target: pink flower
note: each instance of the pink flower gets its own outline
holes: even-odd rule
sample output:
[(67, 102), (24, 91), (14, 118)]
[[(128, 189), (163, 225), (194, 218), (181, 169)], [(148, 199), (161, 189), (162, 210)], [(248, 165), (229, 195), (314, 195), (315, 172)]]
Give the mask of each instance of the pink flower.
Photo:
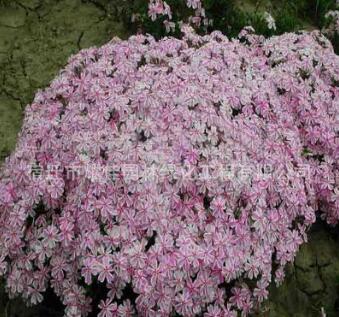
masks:
[(177, 296), (176, 302), (175, 305), (176, 310), (179, 314), (186, 315), (191, 315), (192, 313), (193, 302), (192, 297), (191, 297), (189, 292), (187, 291), (183, 291), (183, 293)]
[(118, 316), (118, 307), (116, 303), (112, 303), (112, 299), (106, 299), (104, 302), (102, 299), (98, 307), (102, 310), (100, 312), (98, 315), (98, 317), (114, 317)]
[(107, 281), (107, 283), (111, 283), (113, 281), (114, 277), (112, 273), (113, 272), (112, 263), (111, 264), (112, 260), (108, 256), (104, 256), (102, 259), (95, 264), (96, 270), (99, 272), (98, 279), (101, 282)]
[(50, 179), (47, 184), (47, 190), (51, 197), (51, 198), (55, 199), (59, 198), (62, 194), (64, 190), (64, 182), (62, 179), (53, 177), (53, 178)]
[(253, 295), (258, 298), (258, 301), (261, 302), (268, 297), (268, 293), (267, 286), (268, 288), (268, 283), (265, 281), (260, 280), (257, 284), (257, 288), (254, 289)]

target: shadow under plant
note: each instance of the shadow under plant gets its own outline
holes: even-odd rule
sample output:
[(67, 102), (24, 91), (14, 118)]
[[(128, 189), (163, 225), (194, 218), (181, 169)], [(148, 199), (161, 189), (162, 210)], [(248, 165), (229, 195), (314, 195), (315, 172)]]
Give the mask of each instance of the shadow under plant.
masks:
[[(12, 151), (15, 145), (16, 136), (20, 128), (24, 108), (32, 99), (36, 90), (47, 86), (66, 62), (69, 56), (86, 47), (103, 44), (115, 36), (126, 37), (128, 32), (109, 15), (109, 10), (99, 1), (63, 0), (26, 0), (6, 1), (0, 0), (0, 154), (2, 159)], [(310, 231), (310, 242), (302, 246), (294, 264), (288, 267), (285, 283), (279, 287), (272, 286), (270, 298), (265, 304), (259, 316), (285, 317), (290, 316), (310, 317), (319, 315), (322, 306), (329, 317), (339, 316), (339, 232), (337, 228), (331, 229), (319, 221)], [(55, 317), (63, 315), (63, 308), (52, 292), (48, 293), (44, 302), (37, 307), (25, 308), (20, 299), (8, 300), (3, 286), (0, 290), (0, 317)]]

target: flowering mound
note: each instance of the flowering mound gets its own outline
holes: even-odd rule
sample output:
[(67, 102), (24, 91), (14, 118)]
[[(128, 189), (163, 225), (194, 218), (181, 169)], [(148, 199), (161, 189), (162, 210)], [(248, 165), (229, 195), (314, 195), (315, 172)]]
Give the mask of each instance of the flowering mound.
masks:
[(306, 231), (319, 213), (334, 225), (339, 218), (338, 193), (338, 140), (339, 60), (328, 41), (316, 32), (284, 35), (266, 40), (245, 30), (239, 40), (230, 41), (219, 32), (201, 37), (187, 29), (182, 39), (166, 38), (158, 42), (149, 36), (133, 36), (127, 41), (115, 40), (101, 47), (84, 50), (70, 59), (67, 66), (46, 90), (38, 92), (32, 104), (26, 108), (25, 119), (16, 150), (6, 162), (2, 170), (0, 188), (0, 271), (5, 277), (10, 296), (21, 294), (31, 305), (40, 302), (46, 288), (51, 287), (66, 307), (65, 316), (86, 316), (91, 310), (100, 317), (123, 316), (196, 316), (235, 316), (239, 311), (246, 315), (268, 296), (267, 288), (273, 277), (278, 282), (282, 281), (284, 265), (293, 260), (299, 247), (306, 239)]

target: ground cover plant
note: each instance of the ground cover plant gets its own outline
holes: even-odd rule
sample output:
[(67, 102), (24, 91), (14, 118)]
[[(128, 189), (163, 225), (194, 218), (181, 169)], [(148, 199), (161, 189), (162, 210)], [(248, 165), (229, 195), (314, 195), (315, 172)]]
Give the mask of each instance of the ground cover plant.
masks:
[[(137, 35), (124, 42), (116, 39), (101, 47), (84, 50), (70, 59), (66, 67), (47, 89), (38, 92), (32, 104), (26, 108), (24, 123), (16, 149), (2, 169), (0, 188), (0, 241), (1, 273), (5, 278), (10, 296), (21, 295), (32, 305), (41, 302), (45, 291), (50, 287), (64, 303), (66, 316), (85, 316), (91, 311), (97, 311), (99, 316), (169, 316), (176, 314), (183, 316), (225, 316), (248, 315), (268, 296), (267, 287), (274, 280), (279, 283), (283, 280), (285, 265), (293, 260), (301, 244), (307, 240), (307, 230), (319, 214), (332, 224), (338, 221), (338, 126), (336, 120), (338, 108), (338, 60), (329, 41), (318, 32), (294, 34), (290, 33), (268, 39), (253, 34), (251, 27), (242, 31), (238, 39), (230, 40), (218, 31), (201, 37), (184, 25), (182, 39), (167, 38), (157, 41), (151, 36)], [(93, 289), (101, 288), (99, 298)]]

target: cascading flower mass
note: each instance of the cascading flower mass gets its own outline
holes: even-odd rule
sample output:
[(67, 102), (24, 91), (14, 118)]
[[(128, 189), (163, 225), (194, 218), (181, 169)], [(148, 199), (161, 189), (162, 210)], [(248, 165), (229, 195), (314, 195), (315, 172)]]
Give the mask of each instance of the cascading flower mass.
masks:
[[(5, 278), (10, 296), (21, 295), (31, 304), (40, 303), (47, 288), (51, 287), (65, 305), (65, 316), (86, 316), (95, 306), (101, 317), (124, 316), (171, 316), (176, 313), (182, 316), (203, 315), (207, 317), (246, 315), (268, 296), (267, 287), (272, 281), (281, 282), (284, 276), (284, 266), (293, 260), (300, 245), (307, 240), (306, 232), (319, 213), (334, 225), (339, 217), (338, 192), (338, 145), (339, 59), (326, 39), (318, 32), (281, 35), (268, 39), (252, 34), (249, 28), (241, 33), (239, 39), (230, 40), (219, 32), (200, 37), (186, 25), (182, 39), (167, 38), (157, 41), (150, 36), (138, 35), (123, 41), (116, 39), (101, 47), (87, 49), (70, 58), (69, 63), (48, 88), (37, 93), (32, 104), (26, 107), (25, 118), (16, 149), (2, 167), (0, 187), (0, 272)], [(107, 291), (102, 299), (91, 299), (90, 288), (94, 283)], [(136, 299), (126, 298), (127, 288)]]

